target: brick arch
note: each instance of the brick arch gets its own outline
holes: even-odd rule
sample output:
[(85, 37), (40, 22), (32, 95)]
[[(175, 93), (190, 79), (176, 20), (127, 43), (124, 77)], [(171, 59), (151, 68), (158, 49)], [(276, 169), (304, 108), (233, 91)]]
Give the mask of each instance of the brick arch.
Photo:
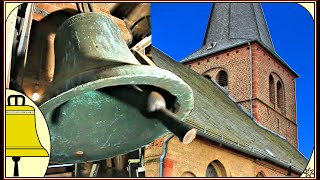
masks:
[(281, 77), (278, 73), (272, 71), (270, 74), (273, 76), (275, 81), (278, 80), (283, 84), (284, 84), (284, 83)]
[(203, 73), (201, 75), (205, 77), (206, 77), (210, 76), (211, 80), (213, 80), (218, 84), (219, 84), (218, 77), (219, 72), (224, 71), (226, 72), (228, 78), (229, 76), (229, 74), (227, 70), (223, 67), (215, 67), (211, 68), (207, 70)]
[(206, 177), (227, 177), (227, 174), (224, 166), (219, 160), (215, 160), (211, 162), (210, 162), (207, 167), (206, 172)]
[(256, 177), (266, 177), (265, 173), (262, 171), (261, 171), (257, 173)]
[(196, 175), (190, 171), (188, 171), (184, 172), (181, 176), (182, 177), (196, 177)]
[(258, 177), (258, 174), (261, 173), (260, 175), (263, 175), (263, 177), (269, 177), (270, 176), (268, 171), (266, 171), (267, 169), (265, 167), (261, 166), (258, 165), (255, 170), (255, 174), (256, 172), (255, 176)]
[(227, 72), (228, 73), (226, 69), (224, 67), (220, 66), (216, 67), (215, 67), (207, 69), (206, 71), (201, 74), (204, 75), (209, 73), (209, 72), (214, 70), (218, 71), (223, 70)]

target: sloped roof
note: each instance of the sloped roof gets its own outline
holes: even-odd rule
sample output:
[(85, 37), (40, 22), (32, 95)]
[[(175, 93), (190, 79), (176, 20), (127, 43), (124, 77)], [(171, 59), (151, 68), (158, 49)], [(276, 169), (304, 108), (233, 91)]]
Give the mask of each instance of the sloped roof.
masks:
[[(279, 136), (263, 128), (250, 118), (248, 114), (236, 103), (224, 92), (215, 84), (186, 67), (172, 59), (154, 47), (152, 50), (152, 60), (161, 68), (166, 69), (174, 73), (188, 83), (193, 90), (195, 101), (194, 108), (187, 118), (186, 122), (198, 129), (200, 133), (212, 139), (222, 139), (240, 148), (248, 150), (248, 152), (252, 152), (259, 153), (271, 160), (276, 160), (276, 162), (282, 162), (282, 165), (288, 165), (291, 159), (294, 171), (302, 173), (308, 162), (307, 159), (286, 140)], [(275, 157), (272, 157), (265, 149), (271, 151)]]
[(205, 36), (203, 42), (202, 47), (196, 51), (180, 61), (183, 63), (188, 62), (199, 58), (219, 52), (223, 50), (231, 48), (251, 42), (256, 41), (264, 47), (279, 60), (279, 62), (286, 66), (288, 69), (298, 76), (280, 57), (276, 54), (269, 31), (267, 25), (260, 3), (214, 3), (211, 12), (208, 22)]

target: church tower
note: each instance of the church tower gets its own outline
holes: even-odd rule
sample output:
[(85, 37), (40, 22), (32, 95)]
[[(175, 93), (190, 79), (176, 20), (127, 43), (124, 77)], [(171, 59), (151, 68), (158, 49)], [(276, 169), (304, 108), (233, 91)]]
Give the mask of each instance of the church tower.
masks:
[(291, 144), (297, 148), (296, 100), (295, 93), (295, 80), (298, 76), (276, 53), (269, 32), (260, 3), (214, 3), (209, 19), (204, 40), (201, 48), (181, 61), (186, 66), (197, 72), (217, 84), (232, 97), (238, 104), (242, 105), (257, 122), (262, 125), (287, 139)]

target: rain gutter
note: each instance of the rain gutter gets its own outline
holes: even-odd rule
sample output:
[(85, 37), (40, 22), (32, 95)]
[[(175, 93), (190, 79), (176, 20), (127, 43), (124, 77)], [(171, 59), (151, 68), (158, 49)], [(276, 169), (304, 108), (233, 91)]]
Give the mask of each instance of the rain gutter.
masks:
[[(254, 157), (258, 159), (265, 160), (274, 163), (287, 169), (289, 168), (291, 164), (277, 159), (273, 157), (266, 155), (262, 153), (256, 152), (255, 151), (253, 148), (251, 149), (239, 146), (238, 144), (234, 144), (227, 141), (221, 138), (210, 136), (200, 131), (198, 131), (198, 135), (204, 138), (220, 144), (227, 147), (238, 151)], [(296, 168), (298, 167), (291, 166), (291, 167), (293, 171), (298, 173), (301, 174), (303, 173), (303, 170)]]

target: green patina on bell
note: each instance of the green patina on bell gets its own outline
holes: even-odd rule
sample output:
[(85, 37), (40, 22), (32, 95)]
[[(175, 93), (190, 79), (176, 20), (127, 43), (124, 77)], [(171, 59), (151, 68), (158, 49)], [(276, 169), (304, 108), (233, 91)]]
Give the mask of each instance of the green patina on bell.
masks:
[(169, 132), (159, 121), (144, 114), (148, 94), (152, 91), (158, 92), (167, 100), (166, 108), (171, 110), (177, 117), (183, 120), (189, 113), (193, 107), (193, 94), (191, 88), (177, 76), (169, 71), (156, 67), (141, 65), (137, 59), (131, 53), (122, 37), (119, 29), (112, 19), (98, 13), (82, 13), (72, 17), (62, 24), (55, 36), (55, 71), (53, 83), (50, 91), (46, 94), (45, 101), (40, 107), (47, 120), (51, 137), (51, 162), (69, 163), (99, 160), (130, 152), (150, 143), (156, 139), (163, 136)]

